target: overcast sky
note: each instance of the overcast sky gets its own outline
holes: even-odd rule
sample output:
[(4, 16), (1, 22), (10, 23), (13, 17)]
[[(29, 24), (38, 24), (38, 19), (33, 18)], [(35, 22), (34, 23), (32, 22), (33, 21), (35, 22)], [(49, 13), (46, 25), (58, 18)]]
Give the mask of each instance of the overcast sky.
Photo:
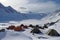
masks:
[(6, 6), (11, 6), (18, 11), (22, 12), (26, 12), (30, 11), (34, 12), (38, 12), (42, 13), (40, 12), (44, 13), (51, 12), (60, 8), (60, 0), (0, 0), (0, 2)]

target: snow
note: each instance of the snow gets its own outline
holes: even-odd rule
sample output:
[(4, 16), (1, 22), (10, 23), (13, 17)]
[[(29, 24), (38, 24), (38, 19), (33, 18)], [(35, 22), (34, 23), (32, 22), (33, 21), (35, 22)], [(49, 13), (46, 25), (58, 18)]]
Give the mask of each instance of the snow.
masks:
[[(32, 28), (25, 29), (25, 31), (22, 32), (17, 32), (12, 30), (7, 30), (5, 32), (0, 32), (0, 40), (60, 40), (60, 37), (51, 37), (51, 36), (49, 36), (46, 33), (49, 29), (54, 29), (58, 31), (58, 33), (60, 33), (60, 21), (53, 25), (53, 26), (51, 26), (48, 29), (44, 29), (44, 30), (40, 29), (42, 31), (43, 34), (35, 34), (35, 35), (32, 35), (32, 33), (29, 32), (32, 30)], [(25, 20), (25, 21), (21, 21), (21, 23), (20, 22), (16, 22), (16, 23), (14, 21), (9, 23), (0, 23), (0, 27), (5, 27), (5, 25), (2, 25), (2, 24), (6, 24), (7, 26), (12, 24), (13, 23), (14, 25), (17, 25), (23, 23), (25, 24), (26, 23), (28, 25), (27, 23), (31, 22), (33, 24), (36, 25), (39, 22), (37, 20), (28, 20), (29, 21)], [(36, 23), (36, 24), (34, 24), (34, 23)], [(39, 36), (40, 38), (38, 38)], [(33, 23), (33, 22), (35, 22)], [(7, 24), (9, 24), (7, 25)], [(33, 21), (33, 22), (32, 21)], [(40, 22), (40, 21), (39, 21)], [(27, 23), (26, 23), (27, 22)], [(40, 23), (39, 23), (40, 24)]]
[[(52, 15), (46, 17), (41, 20), (27, 20), (29, 21), (26, 20), (21, 23), (27, 24), (31, 23), (34, 24), (42, 25), (49, 22), (54, 22), (58, 20), (59, 20), (58, 22), (51, 26), (47, 29), (41, 30), (43, 33), (44, 34), (35, 35), (37, 34), (33, 35), (29, 33), (31, 31), (30, 29), (22, 33), (25, 33), (26, 35), (29, 34), (28, 36), (29, 36), (34, 40), (60, 40), (60, 37), (53, 37), (46, 35), (46, 32), (50, 29), (54, 29), (60, 34), (60, 12), (59, 12), (57, 13), (56, 13)], [(48, 39), (42, 38), (38, 39), (38, 37), (46, 37)], [(26, 32), (27, 32), (27, 33), (26, 34)], [(30, 30), (30, 31), (29, 31), (29, 30)]]
[[(22, 20), (22, 21), (10, 21), (6, 23), (0, 23), (0, 29), (5, 29), (5, 32), (0, 32), (0, 40), (60, 40), (60, 37), (52, 37), (52, 36), (48, 36), (46, 33), (49, 29), (55, 29), (60, 34), (60, 12), (55, 13), (55, 12), (50, 14), (51, 14), (45, 17), (43, 19), (40, 20), (36, 20), (36, 19)], [(10, 26), (10, 25), (15, 25), (16, 26), (20, 25), (20, 24), (25, 24), (26, 25), (32, 24), (32, 25), (39, 25), (41, 26), (47, 23), (48, 23), (48, 22), (51, 23), (51, 22), (54, 22), (57, 21), (58, 19), (59, 21), (53, 25), (51, 26), (49, 26), (49, 28), (48, 29), (44, 29), (44, 30), (40, 29), (42, 33), (42, 34), (34, 34), (33, 36), (32, 33), (30, 33), (32, 29), (32, 28), (29, 27), (28, 29), (25, 29), (25, 31), (22, 31), (22, 32), (17, 32), (12, 30), (6, 30), (6, 27)], [(1, 16), (0, 17), (3, 17), (5, 19), (5, 16), (7, 16), (7, 20), (9, 17), (13, 17), (12, 19), (15, 18), (15, 19), (18, 18), (17, 16), (20, 16), (20, 14), (17, 14), (17, 16), (16, 16), (15, 10), (13, 9), (9, 6), (9, 7), (6, 7), (4, 8), (4, 6), (1, 3), (0, 6), (2, 6), (2, 7), (0, 7), (0, 14)], [(28, 19), (32, 15), (32, 17), (31, 18), (34, 17), (35, 18), (34, 16), (35, 16), (35, 15), (33, 16), (32, 14), (30, 14), (28, 16), (26, 16), (27, 18), (26, 19)], [(23, 19), (26, 17), (24, 15), (26, 14), (21, 14), (21, 17)], [(36, 18), (40, 19), (38, 17), (40, 17), (40, 15), (39, 16), (38, 15), (36, 15), (37, 16)], [(11, 11), (15, 13), (12, 15)], [(41, 16), (44, 14), (41, 14)], [(12, 16), (9, 16), (9, 15), (12, 15)], [(8, 12), (10, 12), (9, 14)], [(20, 20), (20, 17), (19, 17)], [(2, 13), (4, 13), (2, 14)], [(6, 9), (7, 8), (7, 9)], [(11, 10), (10, 10), (11, 9)], [(13, 11), (12, 11), (13, 10)], [(44, 15), (45, 15), (45, 14)], [(9, 16), (9, 17), (8, 17)], [(13, 16), (14, 16), (14, 17)], [(16, 16), (16, 17), (15, 17)], [(24, 16), (24, 17), (23, 17)], [(23, 17), (23, 18), (22, 17)], [(2, 21), (2, 20), (1, 20)]]
[(11, 31), (4, 31), (6, 32), (1, 32), (0, 35), (0, 40), (32, 40), (32, 38), (30, 38), (30, 37), (23, 34), (23, 33)]
[[(60, 33), (60, 21), (58, 22), (52, 26), (51, 26), (47, 29), (42, 30), (43, 29), (39, 29), (42, 31), (43, 34), (39, 34), (31, 35), (33, 34), (29, 32), (33, 29), (32, 28), (24, 29), (26, 30), (22, 32), (18, 32), (11, 30), (6, 30), (5, 32), (1, 32), (0, 35), (0, 40), (60, 40), (60, 37), (52, 37), (47, 35), (46, 33), (49, 29), (53, 29), (57, 30), (58, 33)], [(14, 22), (4, 23), (0, 23), (0, 27), (5, 27), (5, 25), (8, 26), (9, 25), (14, 24), (14, 25), (18, 25), (23, 23), (28, 25), (29, 22), (29, 24), (32, 23), (34, 25), (39, 24), (40, 26), (42, 21), (34, 20), (25, 20), (20, 22), (16, 22), (12, 21)], [(1, 24), (6, 24), (4, 25)], [(48, 21), (50, 21), (49, 19)], [(38, 24), (38, 22), (39, 22), (39, 23)], [(43, 23), (42, 22), (42, 24), (43, 24)], [(38, 38), (39, 37), (41, 38)], [(7, 25), (7, 24), (8, 24), (8, 25)]]
[[(18, 32), (11, 30), (7, 30), (4, 32), (0, 32), (0, 40), (59, 40), (60, 38), (60, 37), (51, 37), (45, 34), (48, 30), (48, 29), (53, 28), (57, 30), (59, 33), (60, 31), (60, 29), (58, 25), (60, 25), (59, 22), (54, 25), (50, 27), (46, 30), (47, 29), (41, 30), (43, 33), (44, 34), (39, 34), (31, 35), (33, 34), (29, 32), (33, 29), (32, 28), (24, 29), (26, 30), (22, 32)], [(42, 37), (40, 39), (37, 37)], [(56, 28), (56, 26), (57, 26), (57, 27)], [(43, 38), (44, 37), (46, 38)]]
[(32, 19), (27, 19), (29, 20), (24, 20), (20, 22), (20, 24), (31, 25), (29, 24), (36, 25), (40, 25), (40, 23), (41, 25), (40, 20)]

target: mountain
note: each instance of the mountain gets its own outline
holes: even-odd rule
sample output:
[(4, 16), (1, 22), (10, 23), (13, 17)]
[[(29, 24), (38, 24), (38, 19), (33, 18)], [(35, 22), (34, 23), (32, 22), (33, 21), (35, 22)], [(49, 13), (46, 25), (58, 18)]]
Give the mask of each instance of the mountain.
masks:
[(53, 12), (49, 15), (42, 19), (43, 20), (45, 20), (47, 22), (54, 22), (58, 20), (60, 20), (60, 9), (57, 10)]
[[(60, 34), (60, 11), (59, 12), (57, 12), (56, 11), (46, 16), (46, 17), (42, 18), (42, 19), (35, 23), (41, 23), (42, 24), (48, 23), (48, 22), (51, 23), (51, 22), (56, 22), (54, 25), (48, 27), (47, 29), (40, 29), (41, 32), (42, 32), (42, 34), (34, 34), (33, 36), (30, 32), (31, 32), (32, 28), (29, 27), (28, 29), (25, 30), (25, 31), (19, 31), (18, 33), (17, 31), (13, 31), (13, 30), (5, 30), (5, 32), (0, 32), (0, 38), (1, 40), (60, 40), (60, 36), (50, 36), (46, 34), (46, 33), (49, 29), (55, 29)], [(29, 14), (21, 14), (21, 13), (17, 14), (18, 12), (15, 12), (13, 11), (13, 13), (10, 13), (10, 12), (8, 14), (6, 12), (5, 15), (9, 15), (9, 17), (13, 18), (12, 17), (16, 17), (16, 15), (21, 15), (19, 16), (21, 18), (21, 17), (24, 17), (26, 19), (30, 18), (29, 16), (28, 18), (24, 17), (25, 16)], [(5, 29), (5, 25), (2, 25), (0, 24), (0, 30), (1, 30), (1, 27)], [(29, 12), (30, 17), (33, 13)], [(8, 23), (6, 27), (9, 25), (12, 25)], [(29, 22), (28, 22), (27, 25), (28, 23), (31, 23), (30, 19)], [(16, 25), (19, 24), (20, 25), (20, 23), (14, 24)], [(26, 22), (26, 21), (23, 21), (23, 22)], [(14, 14), (15, 16), (13, 16)], [(22, 20), (24, 19), (22, 18)], [(57, 21), (58, 19), (59, 21)], [(42, 15), (42, 14), (39, 14)], [(40, 24), (39, 25), (41, 26)], [(7, 9), (8, 10), (8, 8)], [(12, 15), (12, 17), (11, 16)], [(0, 19), (0, 20), (2, 20)], [(33, 22), (33, 20), (32, 21)], [(10, 8), (9, 9), (10, 9)], [(37, 15), (37, 14), (36, 14)], [(8, 16), (7, 16), (8, 17)], [(13, 19), (12, 19), (13, 20)], [(17, 20), (17, 19), (16, 19)], [(35, 20), (36, 21), (36, 20)], [(56, 22), (57, 21), (57, 22)], [(34, 23), (33, 23), (34, 24)]]
[(46, 16), (48, 14), (42, 13), (38, 13), (30, 12), (26, 14), (18, 12), (10, 6), (6, 7), (0, 3), (0, 22), (7, 21), (19, 21), (27, 19), (40, 19)]
[[(44, 20), (45, 23), (48, 23), (49, 22), (49, 23), (56, 22), (54, 25), (49, 26), (49, 28), (47, 30), (49, 30), (49, 29), (55, 29), (60, 34), (60, 9), (59, 9), (53, 12), (52, 15), (46, 16), (46, 18), (41, 19)], [(56, 21), (57, 21), (57, 22)]]

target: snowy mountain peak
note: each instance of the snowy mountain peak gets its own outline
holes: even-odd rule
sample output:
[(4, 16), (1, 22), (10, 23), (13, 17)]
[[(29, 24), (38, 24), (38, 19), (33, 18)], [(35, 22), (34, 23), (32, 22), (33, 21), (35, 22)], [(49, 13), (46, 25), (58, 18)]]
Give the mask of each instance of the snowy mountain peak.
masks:
[(9, 6), (7, 7), (6, 8), (6, 9), (13, 13), (16, 12), (18, 12), (10, 6)]
[(4, 8), (4, 5), (0, 3), (0, 8)]

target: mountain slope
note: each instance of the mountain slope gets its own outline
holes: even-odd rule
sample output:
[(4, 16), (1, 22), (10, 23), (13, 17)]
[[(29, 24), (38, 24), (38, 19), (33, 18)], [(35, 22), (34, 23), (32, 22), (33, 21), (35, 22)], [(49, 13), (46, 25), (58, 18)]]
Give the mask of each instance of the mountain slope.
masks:
[(19, 21), (27, 19), (40, 19), (46, 16), (48, 14), (42, 13), (36, 13), (30, 12), (32, 13), (29, 12), (28, 14), (20, 13), (15, 10), (11, 7), (10, 6), (6, 7), (4, 7), (0, 2), (0, 22), (5, 21)]
[(50, 22), (48, 23), (54, 22), (58, 20), (60, 20), (60, 11), (57, 10), (53, 12), (45, 17), (46, 18), (41, 19), (41, 22), (44, 22), (44, 24)]
[[(47, 16), (41, 20), (41, 24), (43, 25), (47, 23), (50, 23), (55, 22), (57, 23), (55, 23), (52, 25), (48, 26), (48, 29), (45, 30), (46, 32), (50, 29), (55, 29), (60, 35), (60, 10), (57, 10), (55, 11), (51, 14)], [(56, 22), (56, 21), (57, 21), (58, 22)]]

